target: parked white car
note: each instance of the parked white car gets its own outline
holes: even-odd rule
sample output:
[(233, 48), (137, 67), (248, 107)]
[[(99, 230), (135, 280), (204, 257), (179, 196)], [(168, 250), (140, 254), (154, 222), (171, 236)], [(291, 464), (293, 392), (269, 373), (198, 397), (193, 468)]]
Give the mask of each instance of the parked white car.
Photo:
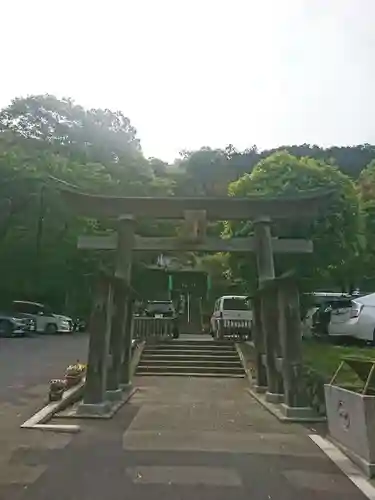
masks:
[(375, 293), (344, 301), (332, 310), (330, 322), (328, 326), (328, 334), (334, 336), (347, 336), (373, 343), (375, 344)]
[(50, 308), (43, 304), (25, 301), (14, 301), (12, 304), (12, 309), (16, 312), (30, 317), (34, 319), (36, 324), (36, 332), (49, 334), (60, 333), (73, 333), (74, 330), (72, 318), (66, 316), (53, 313)]
[(248, 297), (235, 295), (229, 296), (223, 296), (216, 300), (213, 313), (210, 322), (210, 330), (214, 338), (220, 338), (225, 330), (225, 336), (237, 335), (241, 337), (249, 337), (251, 334), (253, 315), (251, 308), (251, 303)]
[(337, 292), (313, 292), (310, 294), (309, 300), (311, 304), (306, 313), (302, 321), (302, 327), (303, 337), (312, 337), (313, 321), (313, 316), (322, 305), (343, 298), (344, 294)]

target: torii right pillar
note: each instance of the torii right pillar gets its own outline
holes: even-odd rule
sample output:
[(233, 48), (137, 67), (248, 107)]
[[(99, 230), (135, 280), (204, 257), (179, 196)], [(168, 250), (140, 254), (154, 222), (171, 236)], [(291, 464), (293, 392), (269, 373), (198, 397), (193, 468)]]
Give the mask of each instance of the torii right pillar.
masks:
[[(279, 316), (277, 291), (273, 288), (265, 287), (266, 283), (275, 278), (274, 259), (273, 255), (271, 231), (271, 221), (269, 217), (261, 217), (254, 220), (254, 228), (256, 247), (256, 253), (258, 273), (259, 291), (260, 300), (258, 302), (261, 310), (257, 312), (259, 315), (260, 323), (257, 327), (259, 331), (257, 334), (262, 336), (256, 349), (263, 347), (265, 351), (265, 359), (267, 379), (266, 400), (273, 403), (279, 403), (283, 401), (284, 397), (283, 382), (281, 372), (281, 349), (279, 331)], [(264, 381), (263, 370), (263, 357), (262, 352), (257, 352), (257, 372)], [(262, 387), (257, 388), (261, 391)]]
[(310, 419), (316, 416), (314, 411), (309, 405), (303, 374), (302, 349), (302, 331), (300, 313), (299, 296), (299, 292), (296, 281), (293, 277), (285, 276), (276, 280), (274, 287), (278, 296), (279, 312), (279, 328), (283, 357), (282, 370), (285, 390), (284, 399), (282, 406), (282, 410), (286, 418), (295, 419)]
[[(265, 399), (271, 403), (282, 403), (281, 408), (285, 420), (308, 421), (316, 421), (320, 420), (308, 403), (303, 376), (302, 349), (302, 334), (299, 301), (299, 292), (295, 278), (289, 276), (275, 277), (271, 232), (269, 218), (264, 217), (256, 220), (255, 225), (256, 250), (259, 285), (259, 290), (256, 302), (259, 308), (254, 314), (261, 316), (257, 321), (256, 330), (255, 347), (257, 358), (257, 381), (262, 380), (267, 383)], [(265, 352), (266, 378), (264, 372), (262, 348)]]

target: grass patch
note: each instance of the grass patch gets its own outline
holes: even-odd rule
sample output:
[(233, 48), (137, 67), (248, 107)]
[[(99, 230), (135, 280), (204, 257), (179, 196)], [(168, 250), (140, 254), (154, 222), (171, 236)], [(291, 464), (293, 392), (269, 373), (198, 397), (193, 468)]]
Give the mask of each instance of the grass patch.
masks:
[[(375, 360), (375, 349), (371, 347), (349, 346), (342, 346), (310, 340), (304, 340), (302, 345), (303, 347), (303, 357), (305, 364), (318, 373), (324, 378), (326, 382), (329, 382), (339, 365), (343, 357), (347, 356), (351, 356), (359, 358)], [(363, 387), (363, 383), (353, 371), (349, 367), (345, 365), (340, 373), (337, 383), (340, 385), (359, 387)]]

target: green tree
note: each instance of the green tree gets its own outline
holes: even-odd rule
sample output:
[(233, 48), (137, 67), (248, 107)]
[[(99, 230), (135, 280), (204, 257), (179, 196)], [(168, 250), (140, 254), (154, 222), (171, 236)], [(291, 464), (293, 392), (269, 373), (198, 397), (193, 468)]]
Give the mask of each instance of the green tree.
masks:
[(79, 256), (76, 246), (77, 235), (85, 230), (92, 222), (72, 216), (61, 202), (57, 188), (62, 183), (76, 186), (81, 189), (99, 192), (110, 188), (113, 183), (102, 165), (93, 163), (80, 164), (46, 148), (39, 148), (39, 141), (35, 139), (26, 139), (11, 131), (0, 133), (0, 198), (4, 207), (0, 222), (0, 259), (2, 270), (2, 278), (0, 286), (0, 296), (5, 297), (14, 296), (46, 300), (50, 302), (63, 301), (69, 288), (79, 290), (79, 284), (74, 287), (73, 282), (74, 275), (77, 279), (85, 272), (87, 259), (83, 255)]
[(41, 140), (48, 146), (52, 146), (60, 151), (65, 147), (67, 152), (79, 152), (96, 159), (100, 158), (105, 159), (125, 155), (140, 153), (140, 142), (136, 136), (136, 130), (131, 124), (129, 119), (120, 111), (113, 112), (107, 109), (96, 109), (86, 110), (82, 107), (75, 104), (72, 99), (57, 99), (54, 95), (33, 95), (26, 98), (17, 98), (6, 108), (0, 112), (0, 130), (9, 130), (24, 138), (31, 138)]
[[(154, 175), (150, 164), (143, 156), (139, 140), (136, 135), (136, 130), (131, 124), (129, 119), (122, 112), (105, 109), (93, 109), (87, 110), (77, 104), (71, 99), (58, 99), (54, 96), (46, 94), (14, 99), (11, 104), (0, 112), (0, 134), (13, 132), (13, 137), (20, 139), (34, 139), (34, 141), (24, 142), (33, 152), (33, 156), (38, 149), (40, 155), (45, 154), (49, 155), (54, 154), (64, 159), (67, 165), (71, 162), (80, 165), (101, 165), (113, 181), (112, 192), (136, 195), (146, 195), (148, 183), (153, 179)], [(103, 184), (102, 190), (106, 189)]]
[[(0, 287), (0, 295), (43, 300), (60, 305), (69, 294), (75, 293), (82, 297), (86, 295), (89, 284), (86, 277), (92, 275), (100, 264), (108, 259), (107, 255), (78, 251), (76, 247), (77, 236), (81, 233), (108, 230), (111, 222), (82, 219), (73, 216), (60, 200), (58, 188), (63, 185), (93, 193), (140, 196), (173, 194), (173, 180), (156, 176), (149, 162), (143, 157), (139, 142), (129, 121), (123, 114), (106, 110), (85, 110), (68, 99), (59, 100), (52, 96), (32, 96), (26, 99), (17, 99), (7, 108), (0, 112), (0, 198), (2, 210), (0, 221), (0, 261), (3, 269)], [(140, 221), (140, 229), (151, 230), (147, 221)]]
[(367, 286), (371, 287), (375, 286), (375, 274), (374, 270), (375, 262), (375, 159), (369, 163), (369, 164), (361, 173), (357, 183), (359, 196), (362, 204), (365, 221), (367, 249), (363, 257), (362, 266), (364, 278), (364, 282), (363, 287), (366, 288)]
[(181, 153), (182, 157), (177, 163), (180, 173), (180, 181), (177, 186), (178, 195), (199, 196), (222, 196), (227, 194), (227, 189), (228, 183), (237, 177), (233, 176), (229, 167), (227, 155), (225, 151), (218, 149), (212, 149), (208, 147), (203, 147), (199, 150), (195, 151), (185, 151)]
[(375, 145), (365, 144), (360, 145), (323, 148), (316, 145), (302, 144), (300, 145), (286, 145), (272, 149), (260, 151), (255, 146), (242, 152), (236, 152), (231, 160), (237, 171), (239, 177), (245, 173), (250, 173), (257, 163), (259, 161), (277, 152), (285, 151), (298, 158), (302, 158), (307, 157), (326, 162), (334, 161), (341, 171), (353, 179), (357, 179), (361, 172), (375, 157)]
[[(363, 218), (355, 186), (352, 181), (333, 164), (306, 157), (299, 159), (285, 151), (275, 153), (259, 162), (250, 174), (246, 174), (229, 186), (230, 196), (240, 196), (257, 195), (261, 196), (290, 195), (303, 191), (319, 188), (335, 188), (335, 193), (327, 214), (320, 216), (307, 226), (301, 221), (274, 226), (273, 233), (281, 237), (310, 237), (314, 243), (314, 252), (312, 256), (298, 256), (292, 255), (276, 256), (276, 268), (280, 272), (292, 267), (296, 269), (301, 277), (312, 280), (316, 283), (330, 281), (342, 286), (350, 286), (357, 274), (356, 265), (363, 253), (365, 241), (364, 236)], [(249, 265), (249, 259), (231, 257), (231, 268), (234, 275), (246, 275), (248, 280), (254, 277), (254, 261)], [(252, 225), (246, 222), (241, 223), (228, 223), (226, 232), (243, 235), (252, 233)]]

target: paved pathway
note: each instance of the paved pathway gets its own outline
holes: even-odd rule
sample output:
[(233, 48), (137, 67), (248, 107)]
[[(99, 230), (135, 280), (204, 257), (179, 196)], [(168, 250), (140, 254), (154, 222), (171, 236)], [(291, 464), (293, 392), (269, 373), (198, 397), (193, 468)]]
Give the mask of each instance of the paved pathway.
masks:
[[(365, 498), (308, 437), (303, 427), (281, 424), (255, 402), (245, 391), (246, 381), (241, 379), (208, 379), (143, 377), (134, 382), (140, 389), (130, 402), (110, 421), (86, 421), (82, 432), (74, 437), (46, 435), (51, 442), (50, 449), (33, 445), (14, 454), (11, 462), (30, 471), (28, 484), (3, 485), (4, 500), (122, 500), (126, 498), (133, 500), (227, 500), (231, 498), (238, 500), (311, 500), (361, 500)], [(32, 481), (30, 470), (36, 475)]]

